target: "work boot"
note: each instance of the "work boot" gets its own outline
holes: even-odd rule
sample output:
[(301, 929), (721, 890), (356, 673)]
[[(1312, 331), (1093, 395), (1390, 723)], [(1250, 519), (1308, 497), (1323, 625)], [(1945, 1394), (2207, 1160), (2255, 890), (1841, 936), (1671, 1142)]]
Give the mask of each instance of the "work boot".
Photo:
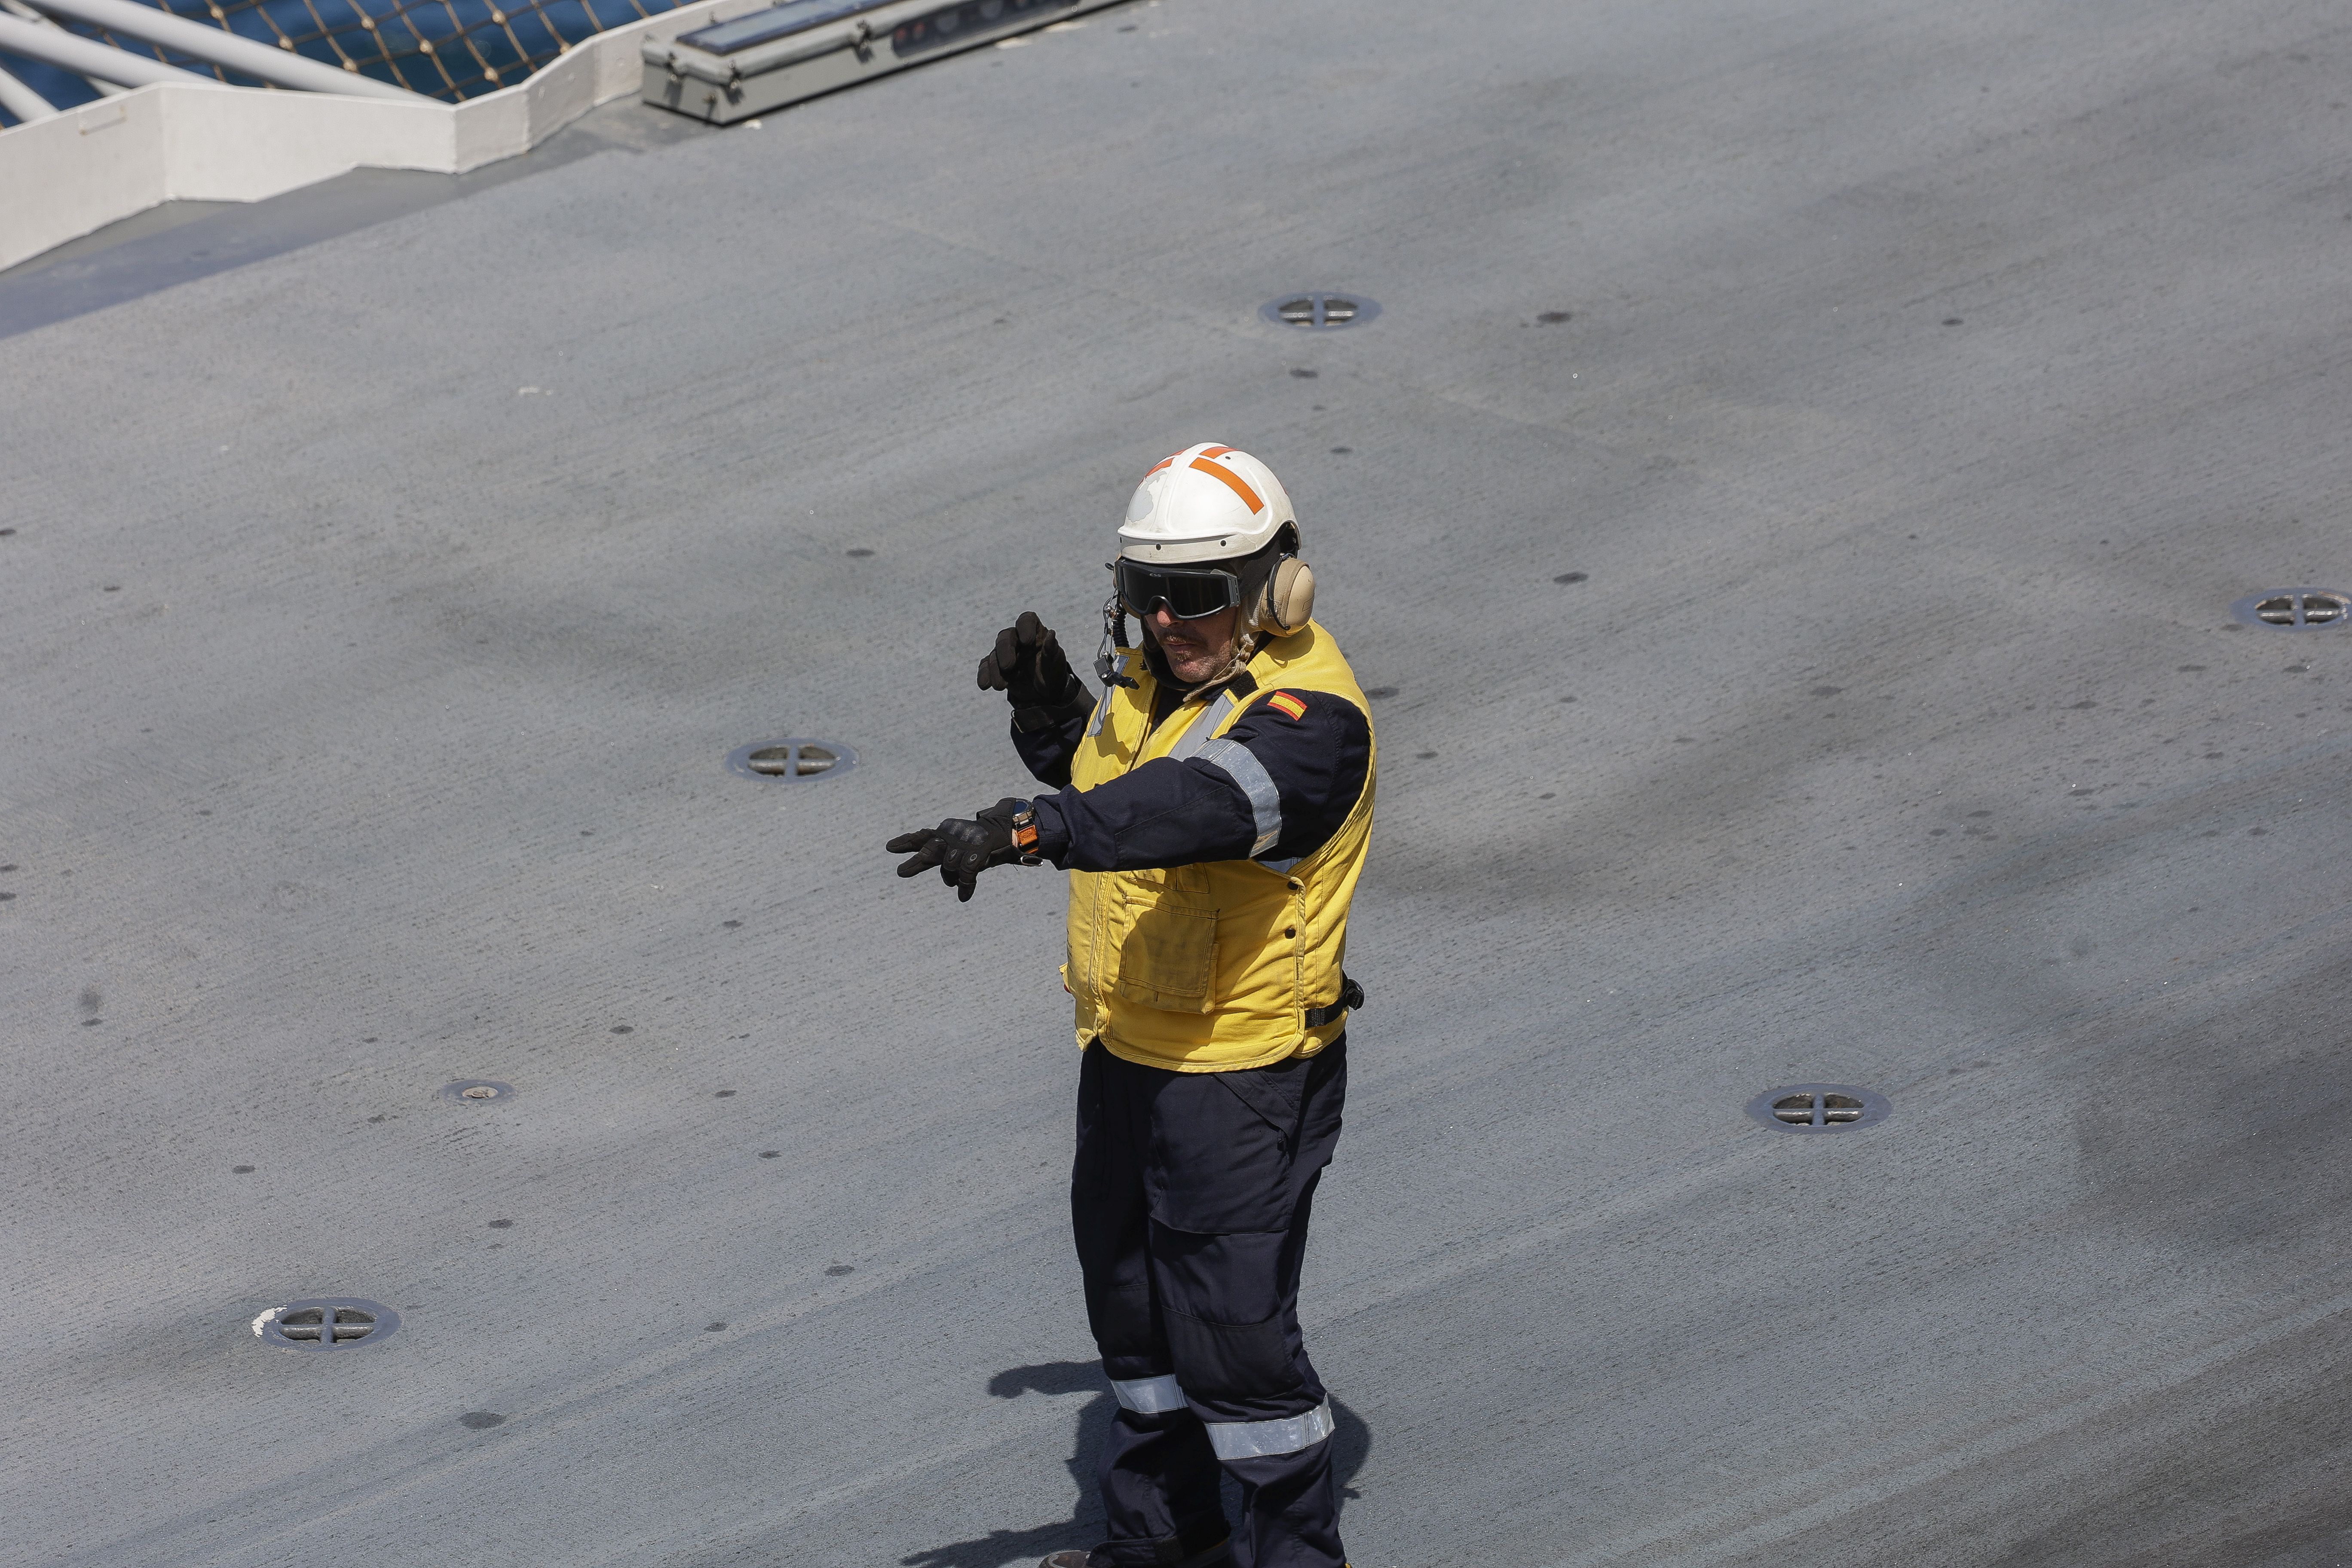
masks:
[[(1139, 1542), (1136, 1544), (1157, 1549), (1151, 1568), (1214, 1568), (1230, 1561), (1229, 1540), (1223, 1539), (1183, 1556), (1175, 1555), (1181, 1549), (1173, 1537), (1163, 1542)], [(1108, 1542), (1088, 1551), (1070, 1549), (1055, 1552), (1041, 1561), (1040, 1568), (1122, 1568)]]

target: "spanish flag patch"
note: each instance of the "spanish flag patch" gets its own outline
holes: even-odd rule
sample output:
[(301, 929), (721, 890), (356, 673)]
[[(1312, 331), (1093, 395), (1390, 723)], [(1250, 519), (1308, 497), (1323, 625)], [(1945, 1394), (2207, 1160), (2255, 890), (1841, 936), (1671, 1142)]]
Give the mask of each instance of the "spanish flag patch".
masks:
[(1307, 710), (1307, 706), (1299, 698), (1286, 691), (1276, 691), (1267, 698), (1267, 705), (1286, 714), (1295, 721), (1303, 721)]

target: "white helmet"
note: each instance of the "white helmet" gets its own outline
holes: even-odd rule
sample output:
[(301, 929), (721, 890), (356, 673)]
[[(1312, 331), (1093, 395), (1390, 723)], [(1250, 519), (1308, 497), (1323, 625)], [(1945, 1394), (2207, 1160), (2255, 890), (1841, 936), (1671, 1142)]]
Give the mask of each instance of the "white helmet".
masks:
[[(1232, 579), (1242, 616), (1233, 668), (1244, 665), (1264, 637), (1286, 637), (1306, 627), (1313, 613), (1314, 574), (1299, 557), (1299, 535), (1294, 510), (1279, 480), (1259, 458), (1219, 443), (1202, 443), (1166, 458), (1150, 469), (1134, 493), (1118, 533), (1120, 560), (1138, 571), (1150, 567), (1171, 570), (1179, 577), (1199, 577), (1213, 569)], [(1123, 642), (1120, 588), (1108, 606), (1107, 647)]]
[(1232, 560), (1251, 555), (1275, 541), (1286, 527), (1297, 532), (1296, 515), (1282, 484), (1264, 463), (1248, 454), (1221, 444), (1203, 442), (1161, 461), (1149, 472), (1134, 493), (1118, 532), (1122, 557), (1158, 565), (1178, 565)]

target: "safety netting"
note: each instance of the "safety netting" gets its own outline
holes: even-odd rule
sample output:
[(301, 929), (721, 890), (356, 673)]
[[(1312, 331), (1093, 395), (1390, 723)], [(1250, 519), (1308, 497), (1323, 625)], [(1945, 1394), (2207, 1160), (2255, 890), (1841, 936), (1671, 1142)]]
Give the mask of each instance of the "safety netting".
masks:
[[(146, 0), (159, 9), (337, 67), (344, 67), (445, 101), (455, 102), (511, 86), (573, 46), (603, 31), (673, 9), (682, 0)], [(73, 32), (241, 87), (266, 85), (239, 72), (93, 26), (64, 22)]]

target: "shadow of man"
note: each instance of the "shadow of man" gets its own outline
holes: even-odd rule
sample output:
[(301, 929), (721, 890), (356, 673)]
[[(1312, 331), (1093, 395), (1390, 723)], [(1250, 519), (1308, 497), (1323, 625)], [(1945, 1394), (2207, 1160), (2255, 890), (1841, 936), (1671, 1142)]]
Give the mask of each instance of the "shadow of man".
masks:
[[(1024, 1530), (996, 1529), (982, 1536), (919, 1552), (901, 1560), (907, 1568), (998, 1568), (1067, 1548), (1090, 1548), (1101, 1540), (1104, 1518), (1094, 1484), (1097, 1458), (1118, 1407), (1097, 1362), (1042, 1363), (1008, 1369), (990, 1378), (987, 1392), (1001, 1399), (1017, 1399), (1031, 1392), (1048, 1395), (1091, 1394), (1078, 1412), (1066, 1467), (1078, 1499), (1072, 1518)], [(1370, 1429), (1350, 1409), (1334, 1398), (1333, 1462), (1341, 1499), (1358, 1496), (1349, 1484), (1368, 1457), (1370, 1446)], [(1238, 1490), (1228, 1478), (1224, 1500), (1229, 1520), (1238, 1511)]]

